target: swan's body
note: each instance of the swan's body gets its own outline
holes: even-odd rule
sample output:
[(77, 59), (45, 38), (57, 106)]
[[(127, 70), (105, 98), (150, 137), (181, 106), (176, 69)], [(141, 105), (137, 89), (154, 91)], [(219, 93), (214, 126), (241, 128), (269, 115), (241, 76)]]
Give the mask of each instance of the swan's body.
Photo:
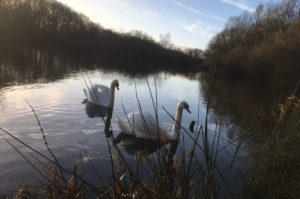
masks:
[(111, 86), (109, 89), (107, 86), (98, 84), (94, 84), (86, 89), (83, 89), (88, 102), (96, 105), (100, 105), (100, 106), (112, 108), (114, 104), (115, 89), (116, 87), (119, 91), (119, 84), (118, 80), (113, 80), (111, 84)]
[(158, 140), (158, 139), (170, 141), (178, 140), (180, 133), (180, 131), (182, 116), (183, 109), (186, 109), (190, 113), (188, 104), (184, 101), (180, 101), (177, 106), (175, 119), (172, 132), (171, 133), (161, 127), (160, 126), (157, 122), (155, 118), (148, 113), (146, 112), (140, 113), (142, 112), (138, 112), (128, 113), (127, 117), (129, 121), (124, 122), (117, 117), (117, 121), (122, 133), (126, 134), (133, 135), (138, 138), (147, 139)]

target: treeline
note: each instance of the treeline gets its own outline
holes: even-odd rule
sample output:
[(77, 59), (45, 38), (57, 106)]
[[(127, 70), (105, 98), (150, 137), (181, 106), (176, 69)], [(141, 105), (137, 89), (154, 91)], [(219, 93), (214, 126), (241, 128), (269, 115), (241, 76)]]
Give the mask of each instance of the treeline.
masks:
[(300, 9), (299, 0), (285, 0), (278, 3), (259, 4), (254, 13), (245, 12), (239, 16), (230, 18), (227, 23), (224, 29), (211, 40), (207, 49), (205, 52), (206, 64), (211, 67), (212, 71), (232, 79), (257, 80), (256, 82), (273, 84), (271, 86), (286, 88), (294, 87), (300, 78), (300, 24), (299, 15)]
[(131, 33), (121, 34), (103, 28), (99, 25), (92, 22), (85, 16), (77, 13), (68, 7), (54, 0), (0, 0), (0, 50), (3, 52), (20, 50), (25, 49), (40, 49), (64, 53), (76, 57), (86, 57), (87, 60), (93, 59), (97, 59), (106, 55), (122, 60), (123, 63), (128, 66), (138, 65), (140, 68), (142, 63), (147, 63), (152, 66), (160, 67), (162, 65), (176, 67), (183, 65), (187, 66), (192, 64), (197, 60), (180, 51), (168, 48), (159, 43), (155, 42), (152, 38), (140, 31), (132, 31)]

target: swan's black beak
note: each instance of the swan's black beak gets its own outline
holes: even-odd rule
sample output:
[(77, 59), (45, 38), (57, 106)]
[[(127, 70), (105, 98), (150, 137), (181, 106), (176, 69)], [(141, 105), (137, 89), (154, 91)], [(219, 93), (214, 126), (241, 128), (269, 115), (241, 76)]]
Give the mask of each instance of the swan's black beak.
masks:
[(119, 90), (119, 85), (116, 86), (117, 90)]
[(187, 107), (186, 108), (187, 112), (191, 113), (190, 109)]

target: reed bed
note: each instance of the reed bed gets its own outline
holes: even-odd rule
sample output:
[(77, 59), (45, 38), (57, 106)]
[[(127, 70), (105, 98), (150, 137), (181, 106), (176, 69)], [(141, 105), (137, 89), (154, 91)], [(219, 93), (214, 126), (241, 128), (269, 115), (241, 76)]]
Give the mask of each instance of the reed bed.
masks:
[(300, 198), (300, 139), (300, 99), (295, 95), (300, 83), (299, 81), (294, 92), (281, 103), (274, 106), (270, 118), (272, 127), (271, 129), (271, 133), (268, 137), (265, 144), (258, 150), (249, 167), (243, 181), (244, 181), (243, 185), (240, 190), (239, 196), (243, 198)]

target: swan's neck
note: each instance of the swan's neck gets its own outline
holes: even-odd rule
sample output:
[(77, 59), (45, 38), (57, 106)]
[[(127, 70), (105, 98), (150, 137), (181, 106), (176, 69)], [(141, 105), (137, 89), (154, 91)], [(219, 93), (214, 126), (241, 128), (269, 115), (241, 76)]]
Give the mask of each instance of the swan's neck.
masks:
[(114, 105), (115, 89), (115, 88), (114, 84), (111, 84), (110, 93), (110, 100), (108, 105), (107, 106), (107, 107), (112, 108)]
[(176, 113), (175, 120), (173, 125), (173, 129), (171, 133), (169, 133), (169, 139), (167, 140), (178, 140), (180, 135), (180, 130), (181, 126), (182, 116), (183, 108), (182, 108), (178, 106), (176, 110)]

